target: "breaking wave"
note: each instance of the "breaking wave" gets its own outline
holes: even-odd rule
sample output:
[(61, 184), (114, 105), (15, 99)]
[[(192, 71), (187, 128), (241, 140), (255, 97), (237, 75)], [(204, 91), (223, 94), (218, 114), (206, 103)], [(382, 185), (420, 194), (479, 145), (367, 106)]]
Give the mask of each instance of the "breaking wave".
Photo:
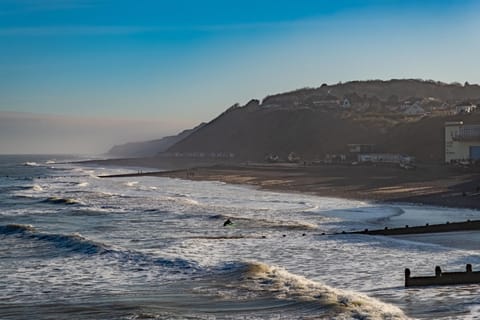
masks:
[(397, 306), (382, 302), (376, 299), (360, 293), (334, 288), (321, 283), (310, 280), (304, 277), (290, 273), (284, 269), (257, 262), (247, 262), (238, 264), (231, 264), (224, 267), (231, 281), (225, 281), (227, 289), (233, 290), (234, 294), (240, 294), (240, 292), (247, 292), (254, 295), (254, 298), (272, 297), (279, 300), (288, 301), (298, 304), (298, 308), (307, 308), (311, 311), (315, 309), (322, 319), (409, 319)]
[(44, 190), (40, 185), (36, 184), (34, 184), (31, 188), (31, 190), (38, 192), (44, 191)]
[(36, 167), (41, 165), (35, 162), (24, 162), (23, 165), (25, 166), (29, 166)]

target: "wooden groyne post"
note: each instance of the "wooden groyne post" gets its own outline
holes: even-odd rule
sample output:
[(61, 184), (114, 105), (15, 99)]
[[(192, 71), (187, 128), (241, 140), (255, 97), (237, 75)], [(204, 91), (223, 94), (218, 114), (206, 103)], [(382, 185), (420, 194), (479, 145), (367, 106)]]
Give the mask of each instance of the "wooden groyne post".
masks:
[(450, 285), (467, 284), (473, 284), (480, 283), (480, 271), (473, 272), (471, 264), (466, 264), (466, 272), (443, 272), (439, 266), (435, 266), (435, 276), (426, 276), (412, 277), (410, 269), (408, 268), (405, 269), (405, 287), (418, 286)]

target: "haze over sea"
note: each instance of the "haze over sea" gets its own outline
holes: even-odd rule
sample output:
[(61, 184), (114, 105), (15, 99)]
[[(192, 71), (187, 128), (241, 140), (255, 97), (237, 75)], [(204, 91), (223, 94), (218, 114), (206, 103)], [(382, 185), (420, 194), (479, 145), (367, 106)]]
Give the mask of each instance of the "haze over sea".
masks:
[[(432, 274), (435, 264), (448, 271), (463, 270), (466, 263), (471, 263), (478, 270), (480, 262), (479, 252), (467, 249), (478, 245), (478, 235), (471, 233), (418, 237), (416, 242), (406, 239), (332, 233), (346, 230), (478, 219), (479, 211), (391, 204), (379, 204), (295, 194), (269, 192), (215, 182), (197, 182), (151, 177), (100, 179), (97, 175), (136, 172), (140, 168), (104, 168), (64, 162), (79, 159), (72, 156), (0, 156), (0, 319), (186, 319), (401, 319), (409, 317), (431, 319), (472, 319), (480, 316), (479, 286), (470, 285), (441, 288), (407, 289), (403, 288), (403, 269), (408, 266), (415, 274)], [(234, 226), (223, 227), (223, 222), (230, 217)]]

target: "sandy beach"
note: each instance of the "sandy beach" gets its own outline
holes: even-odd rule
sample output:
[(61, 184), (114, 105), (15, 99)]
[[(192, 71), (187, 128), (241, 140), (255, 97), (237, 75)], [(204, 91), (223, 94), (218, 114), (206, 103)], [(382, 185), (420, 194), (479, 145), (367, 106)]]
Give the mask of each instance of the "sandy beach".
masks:
[[(403, 202), (451, 207), (480, 209), (480, 170), (473, 168), (456, 168), (438, 165), (426, 165), (410, 170), (389, 166), (362, 166), (340, 165), (305, 166), (294, 164), (245, 164), (243, 165), (224, 165), (206, 166), (161, 172), (153, 171), (131, 174), (132, 175), (145, 175), (195, 180), (220, 181), (227, 183), (249, 185), (268, 190), (305, 193), (322, 196), (381, 202)], [(144, 161), (139, 161), (138, 166), (149, 164)], [(148, 166), (152, 168), (156, 166), (152, 163)], [(106, 164), (115, 164), (114, 161)], [(132, 160), (131, 165), (136, 163)]]

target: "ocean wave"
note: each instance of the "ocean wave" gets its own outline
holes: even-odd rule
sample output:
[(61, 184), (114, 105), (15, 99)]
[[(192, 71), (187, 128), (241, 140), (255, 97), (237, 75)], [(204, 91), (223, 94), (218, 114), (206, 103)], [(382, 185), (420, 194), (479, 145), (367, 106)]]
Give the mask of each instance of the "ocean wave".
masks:
[(182, 204), (197, 206), (201, 205), (199, 202), (193, 199), (189, 198), (184, 195), (176, 195), (178, 196), (168, 197), (164, 198), (164, 201), (172, 202)]
[(15, 234), (21, 235), (28, 238), (38, 240), (51, 242), (57, 247), (67, 249), (72, 252), (88, 254), (102, 254), (111, 251), (105, 245), (89, 240), (78, 234), (64, 235), (66, 234), (51, 234), (38, 232), (32, 225), (12, 224), (0, 226), (0, 234), (10, 235)]
[(377, 219), (372, 219), (371, 222), (380, 223), (384, 223), (386, 222), (392, 218), (399, 216), (405, 213), (404, 209), (403, 209), (399, 207), (390, 206), (388, 207), (380, 207), (379, 209), (389, 213), (385, 216), (381, 217)]
[(283, 220), (281, 219), (275, 220), (263, 218), (257, 218), (241, 216), (226, 215), (222, 214), (218, 214), (210, 217), (210, 218), (215, 219), (225, 220), (229, 219), (236, 223), (242, 224), (240, 223), (248, 224), (249, 227), (270, 228), (290, 230), (314, 230), (318, 228), (317, 225), (309, 222), (297, 220)]
[(31, 232), (35, 231), (35, 229), (32, 225), (16, 224), (10, 224), (8, 225), (0, 226), (0, 234), (6, 234), (6, 235), (10, 234), (26, 232)]
[(48, 242), (52, 244), (57, 248), (69, 253), (91, 255), (100, 255), (115, 259), (122, 265), (127, 264), (137, 265), (146, 268), (154, 266), (168, 268), (174, 273), (182, 272), (187, 273), (196, 272), (201, 270), (197, 263), (189, 260), (173, 257), (175, 258), (156, 257), (140, 252), (115, 247), (89, 239), (77, 233), (72, 234), (50, 233), (39, 232), (32, 225), (12, 224), (0, 226), (0, 235), (17, 235), (29, 239)]
[(41, 201), (43, 203), (47, 203), (61, 205), (75, 205), (82, 204), (82, 202), (76, 199), (70, 198), (52, 197), (50, 197), (46, 199)]
[(100, 179), (97, 174), (95, 170), (88, 169), (82, 168), (68, 168), (68, 170), (72, 170), (71, 171), (76, 173), (77, 172), (81, 174), (75, 174), (75, 176), (80, 177), (88, 177), (96, 179)]
[(34, 184), (31, 188), (31, 190), (38, 192), (44, 191), (44, 190), (40, 185), (36, 184)]
[(36, 167), (41, 165), (36, 162), (25, 162), (21, 165), (28, 166)]
[[(316, 310), (320, 313), (322, 319), (409, 319), (398, 307), (385, 303), (361, 293), (334, 288), (326, 285), (289, 272), (284, 269), (256, 262), (226, 264), (223, 268), (225, 275), (231, 280), (223, 282), (232, 295), (245, 295), (250, 299), (265, 297), (271, 297), (281, 300), (292, 301), (301, 307)], [(221, 292), (224, 296), (226, 290), (217, 290)]]
[(81, 182), (79, 183), (75, 186), (81, 187), (85, 187), (89, 185), (89, 183), (87, 182)]

